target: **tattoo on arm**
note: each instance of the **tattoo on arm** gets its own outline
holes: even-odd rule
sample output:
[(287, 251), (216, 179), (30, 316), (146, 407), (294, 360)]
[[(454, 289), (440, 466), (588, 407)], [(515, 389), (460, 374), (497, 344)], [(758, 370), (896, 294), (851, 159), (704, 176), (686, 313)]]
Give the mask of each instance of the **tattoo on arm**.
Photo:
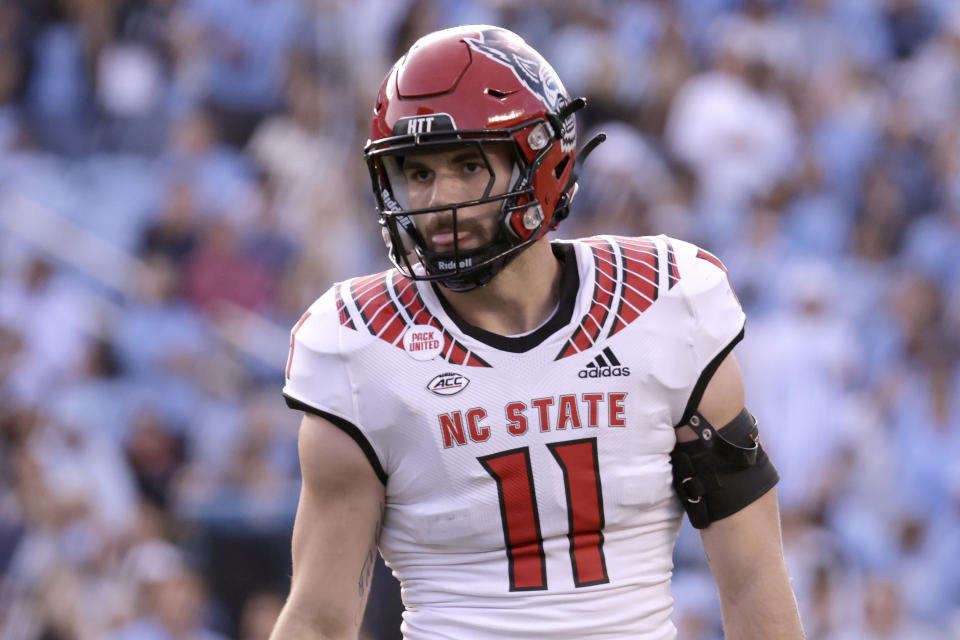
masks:
[(377, 552), (377, 546), (375, 542), (370, 548), (362, 566), (358, 583), (358, 594), (361, 599), (365, 598), (370, 585)]
[(360, 606), (357, 616), (358, 624), (362, 619), (366, 603), (366, 599), (372, 580), (372, 575), (378, 551), (379, 539), (382, 527), (382, 516), (384, 505), (382, 501), (380, 504), (380, 511), (381, 515), (377, 520), (374, 526), (374, 531), (373, 540), (362, 565), (358, 582), (358, 593), (360, 601)]

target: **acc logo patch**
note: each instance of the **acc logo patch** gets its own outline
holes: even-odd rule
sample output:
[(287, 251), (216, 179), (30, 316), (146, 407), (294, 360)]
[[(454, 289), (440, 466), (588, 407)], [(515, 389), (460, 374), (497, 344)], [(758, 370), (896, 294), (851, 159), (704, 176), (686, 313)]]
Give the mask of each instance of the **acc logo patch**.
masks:
[(428, 325), (414, 325), (409, 327), (403, 337), (403, 346), (406, 352), (416, 360), (425, 361), (431, 360), (442, 352), (445, 343), (442, 332), (435, 327)]
[(427, 384), (426, 388), (436, 395), (447, 396), (455, 395), (467, 387), (470, 381), (464, 376), (460, 374), (450, 372), (446, 372), (436, 376)]

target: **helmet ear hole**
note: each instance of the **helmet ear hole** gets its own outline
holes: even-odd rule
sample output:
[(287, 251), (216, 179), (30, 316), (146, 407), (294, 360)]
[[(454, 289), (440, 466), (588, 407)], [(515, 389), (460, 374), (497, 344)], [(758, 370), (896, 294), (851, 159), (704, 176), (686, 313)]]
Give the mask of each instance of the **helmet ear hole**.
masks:
[(554, 170), (555, 177), (559, 180), (564, 171), (565, 170), (570, 159), (570, 155), (566, 155), (556, 166)]

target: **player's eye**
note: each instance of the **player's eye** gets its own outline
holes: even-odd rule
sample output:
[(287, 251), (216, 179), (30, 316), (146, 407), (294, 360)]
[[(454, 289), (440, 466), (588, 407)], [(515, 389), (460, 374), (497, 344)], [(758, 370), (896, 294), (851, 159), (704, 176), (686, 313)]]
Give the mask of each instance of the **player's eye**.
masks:
[(483, 164), (477, 161), (465, 161), (462, 166), (465, 173), (470, 174), (475, 174), (481, 172), (485, 168)]
[(425, 169), (413, 169), (407, 172), (408, 180), (420, 183), (428, 181), (432, 176), (432, 171)]

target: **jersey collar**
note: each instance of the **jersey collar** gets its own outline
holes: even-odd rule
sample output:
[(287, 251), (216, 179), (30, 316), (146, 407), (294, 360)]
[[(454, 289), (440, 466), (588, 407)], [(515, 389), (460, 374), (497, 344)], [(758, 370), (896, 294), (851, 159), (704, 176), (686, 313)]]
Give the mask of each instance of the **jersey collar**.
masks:
[(511, 337), (499, 335), (474, 326), (464, 320), (447, 301), (436, 284), (431, 283), (433, 291), (447, 315), (463, 333), (495, 349), (515, 353), (527, 352), (541, 344), (549, 337), (570, 323), (576, 304), (580, 283), (576, 253), (573, 243), (553, 243), (550, 248), (562, 265), (559, 305), (548, 321), (532, 332), (521, 336)]

